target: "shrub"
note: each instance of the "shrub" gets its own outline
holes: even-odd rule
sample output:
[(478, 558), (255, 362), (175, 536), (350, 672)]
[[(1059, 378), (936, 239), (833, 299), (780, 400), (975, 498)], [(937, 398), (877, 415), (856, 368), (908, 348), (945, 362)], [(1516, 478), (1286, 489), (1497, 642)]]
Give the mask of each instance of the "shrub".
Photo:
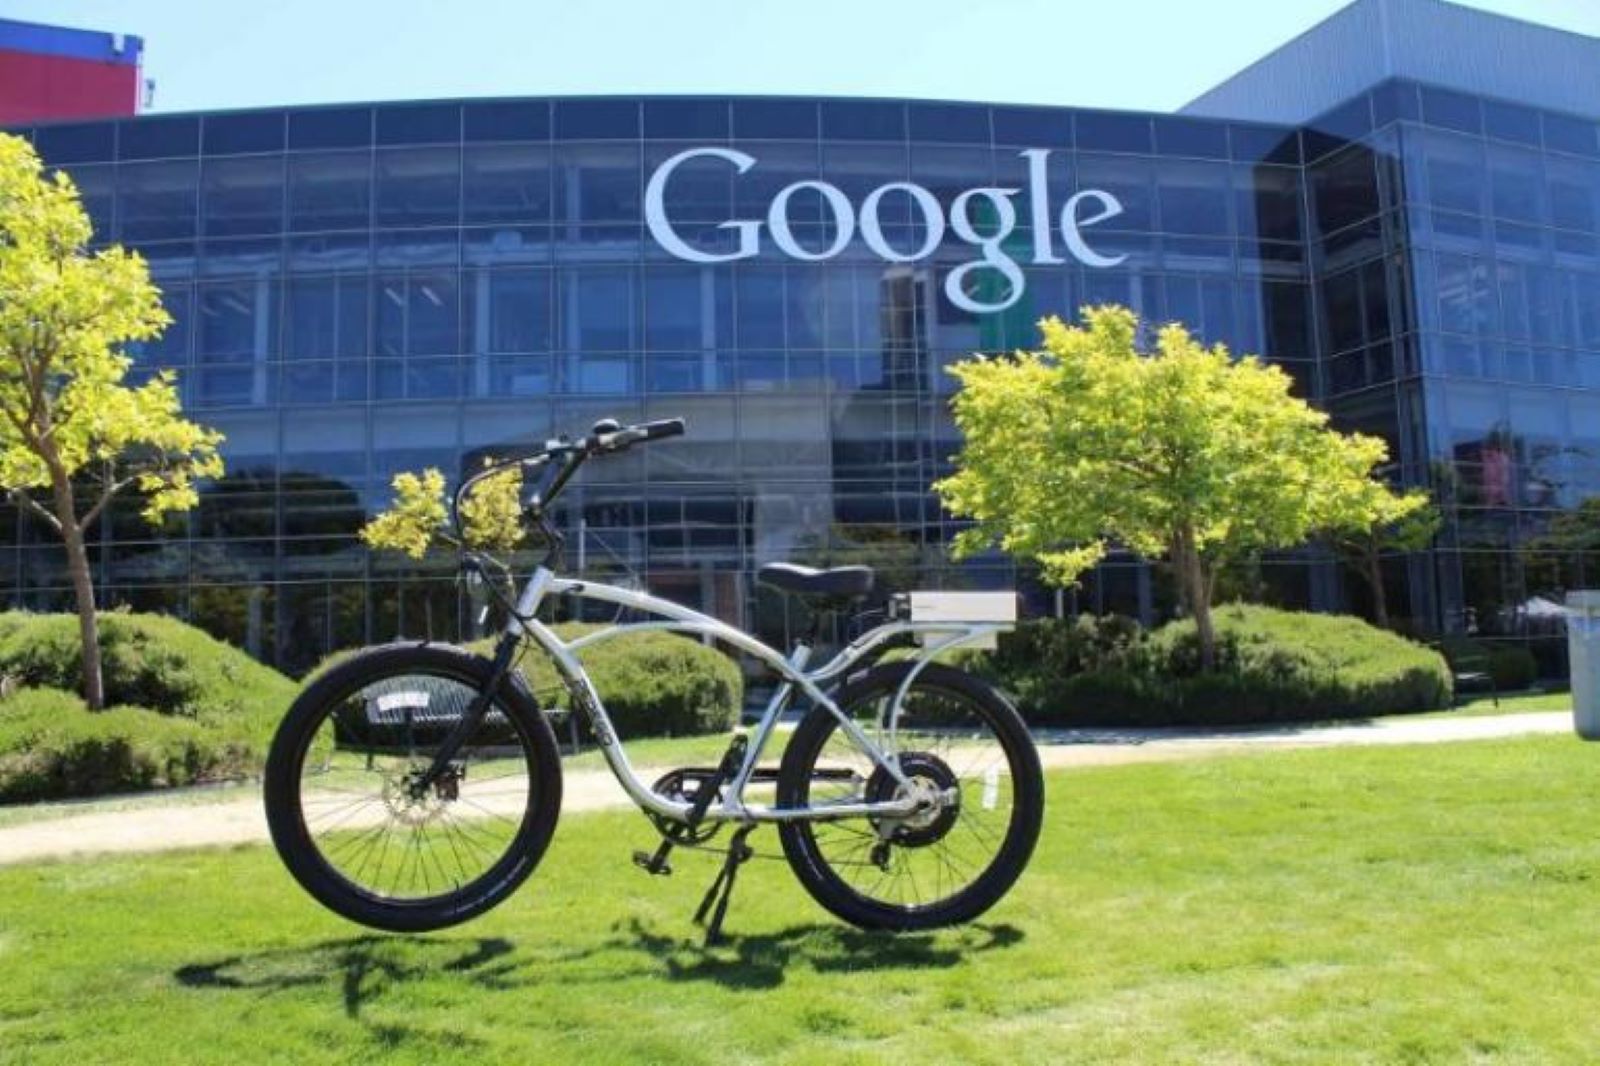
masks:
[(136, 707), (119, 707), (91, 713), (76, 695), (51, 689), (24, 689), (0, 701), (0, 801), (10, 802), (86, 796), (180, 785), (246, 773), (258, 763), (258, 751), (247, 741), (237, 741), (192, 719), (172, 717)]
[(1174, 621), (1144, 636), (1119, 622), (1045, 621), (1027, 623), (1003, 639), (989, 666), (993, 679), (1013, 692), (1032, 723), (1063, 726), (1131, 726), (1252, 723), (1355, 717), (1422, 711), (1450, 704), (1451, 674), (1439, 654), (1352, 617), (1281, 611), (1263, 607), (1236, 605), (1217, 610), (1218, 656), (1214, 671), (1200, 671), (1198, 642), (1192, 621)]
[[(179, 620), (159, 615), (109, 612), (101, 617), (100, 633), (107, 704), (129, 704), (265, 742), (296, 692), (294, 682), (242, 652)], [(81, 645), (76, 615), (0, 612), (0, 674), (12, 676), (24, 686), (76, 691), (80, 683)]]
[[(640, 736), (682, 736), (726, 731), (736, 722), (743, 702), (743, 679), (737, 664), (729, 657), (695, 639), (661, 630), (628, 634), (584, 650), (580, 655), (618, 732), (625, 738)], [(531, 686), (542, 694), (560, 689), (563, 706), (566, 696), (548, 662), (532, 648), (521, 660)], [(565, 641), (602, 627), (575, 623), (555, 627)]]
[[(737, 664), (728, 657), (692, 638), (664, 631), (642, 631), (600, 643), (581, 652), (581, 658), (616, 729), (622, 737), (695, 735), (725, 731), (735, 724), (743, 703), (743, 679)], [(542, 706), (548, 710), (569, 710), (569, 696), (550, 662), (531, 643), (526, 645), (517, 666)], [(558, 636), (568, 641), (605, 627), (586, 623), (562, 623), (553, 627)], [(491, 657), (498, 638), (488, 638), (467, 644), (468, 651)], [(325, 658), (312, 673), (314, 677), (354, 653), (344, 650)]]
[(81, 647), (76, 615), (0, 612), (0, 673), (21, 683), (22, 689), (0, 702), (0, 800), (59, 798), (174, 786), (259, 771), (272, 733), (296, 691), (292, 681), (234, 648), (178, 620), (162, 616), (112, 612), (102, 615), (100, 630), (108, 711), (90, 712), (73, 692), (79, 684)]

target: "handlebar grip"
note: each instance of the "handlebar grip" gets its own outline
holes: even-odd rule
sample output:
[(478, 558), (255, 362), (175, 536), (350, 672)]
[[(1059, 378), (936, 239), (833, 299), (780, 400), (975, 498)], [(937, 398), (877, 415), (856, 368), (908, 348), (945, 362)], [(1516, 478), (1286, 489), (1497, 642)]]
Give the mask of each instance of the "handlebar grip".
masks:
[(672, 418), (640, 424), (636, 428), (642, 432), (642, 440), (649, 441), (684, 435), (686, 429), (685, 419), (680, 418)]

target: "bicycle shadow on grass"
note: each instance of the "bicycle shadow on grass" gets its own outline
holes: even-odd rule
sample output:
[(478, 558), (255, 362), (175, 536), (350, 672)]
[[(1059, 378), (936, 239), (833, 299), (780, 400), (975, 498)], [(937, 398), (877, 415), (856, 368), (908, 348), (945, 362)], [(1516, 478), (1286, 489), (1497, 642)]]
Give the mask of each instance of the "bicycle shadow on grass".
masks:
[(445, 938), (391, 935), (368, 935), (226, 957), (181, 966), (172, 973), (178, 985), (195, 990), (242, 993), (263, 997), (321, 988), (336, 991), (346, 1017), (361, 1022), (364, 1008), (391, 990), (410, 983), (439, 981), (489, 992), (571, 989), (582, 984), (602, 985), (630, 977), (707, 982), (734, 990), (776, 989), (795, 972), (860, 972), (949, 968), (983, 953), (1019, 944), (1024, 934), (1015, 926), (982, 924), (923, 934), (872, 933), (829, 923), (798, 924), (772, 933), (728, 934), (716, 945), (704, 945), (698, 927), (667, 933), (634, 918), (613, 924), (610, 936), (575, 950), (525, 950), (506, 938)]
[(653, 932), (636, 918), (613, 928), (620, 934), (610, 944), (630, 948), (648, 956), (666, 978), (673, 981), (704, 981), (734, 989), (770, 989), (780, 986), (795, 970), (809, 969), (819, 973), (856, 972), (950, 968), (985, 952), (1007, 948), (1023, 940), (1023, 930), (1008, 924), (974, 924), (934, 933), (903, 933), (871, 932), (834, 924), (804, 924), (765, 934), (727, 934), (720, 943), (705, 945), (698, 939)]

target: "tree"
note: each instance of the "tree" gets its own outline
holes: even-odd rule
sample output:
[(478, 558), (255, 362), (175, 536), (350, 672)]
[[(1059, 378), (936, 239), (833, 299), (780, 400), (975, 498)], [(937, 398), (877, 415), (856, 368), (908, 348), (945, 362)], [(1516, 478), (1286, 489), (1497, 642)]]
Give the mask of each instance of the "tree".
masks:
[(414, 559), (422, 559), (432, 547), (441, 543), (491, 551), (512, 551), (524, 538), (520, 501), (523, 482), (520, 467), (511, 466), (480, 481), (462, 502), (460, 534), (448, 526), (444, 475), (436, 468), (427, 468), (420, 474), (405, 472), (396, 475), (391, 483), (396, 497), (389, 509), (377, 515), (361, 531), (362, 540), (374, 549), (397, 551)]
[(1067, 585), (1100, 560), (1113, 543), (1172, 566), (1182, 607), (1196, 622), (1203, 666), (1214, 666), (1216, 641), (1211, 609), (1219, 567), (1253, 553), (1296, 546), (1317, 530), (1342, 527), (1373, 490), (1372, 470), (1386, 458), (1382, 440), (1330, 430), (1327, 416), (1292, 395), (1290, 377), (1252, 356), (1234, 360), (1223, 346), (1203, 347), (1179, 324), (1160, 328), (1153, 352), (1139, 350), (1139, 319), (1124, 307), (1085, 308), (1082, 329), (1053, 318), (1043, 321), (1043, 350), (1002, 357), (977, 356), (951, 368), (962, 385), (952, 404), (964, 440), (953, 475), (934, 486), (953, 515), (974, 521), (953, 544), (958, 557), (994, 546), (1041, 563), (1047, 579)]
[(47, 178), (32, 147), (19, 138), (0, 134), (0, 485), (12, 499), (62, 538), (79, 619), (83, 653), (83, 695), (92, 709), (104, 706), (94, 589), (85, 538), (110, 501), (125, 491), (139, 494), (144, 519), (154, 524), (197, 503), (195, 480), (221, 475), (220, 434), (183, 419), (175, 378), (166, 372), (137, 385), (126, 381), (132, 362), (121, 346), (155, 338), (169, 322), (142, 257), (118, 247), (89, 252), (92, 227), (69, 178), (59, 172)]
[(1328, 538), (1368, 585), (1372, 599), (1375, 625), (1389, 629), (1390, 620), (1382, 571), (1382, 558), (1387, 553), (1408, 553), (1426, 548), (1440, 528), (1441, 516), (1424, 491), (1396, 492), (1374, 481), (1365, 501), (1359, 500), (1347, 510), (1348, 526), (1330, 532)]

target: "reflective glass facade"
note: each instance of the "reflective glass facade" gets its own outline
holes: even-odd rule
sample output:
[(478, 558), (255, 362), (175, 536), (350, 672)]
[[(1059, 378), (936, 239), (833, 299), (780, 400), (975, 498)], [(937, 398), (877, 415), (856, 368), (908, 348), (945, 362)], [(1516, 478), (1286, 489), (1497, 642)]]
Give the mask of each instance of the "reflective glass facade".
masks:
[[(972, 353), (1034, 344), (1037, 318), (1112, 300), (1277, 362), (1344, 423), (1391, 439), (1398, 478), (1450, 487), (1455, 511), (1440, 551), (1392, 561), (1395, 605), (1419, 631), (1494, 623), (1528, 591), (1577, 583), (1583, 571), (1527, 567), (1517, 551), (1596, 483), (1579, 458), (1599, 427), (1595, 123), (1392, 83), (1359, 98), (1359, 121), (1338, 113), (1302, 129), (1178, 116), (913, 102), (730, 98), (546, 99), (337, 107), (146, 118), (29, 130), (46, 161), (73, 174), (102, 238), (135, 246), (148, 258), (175, 324), (136, 355), (141, 372), (177, 368), (191, 414), (227, 433), (228, 472), (193, 513), (152, 532), (130, 512), (107, 515), (97, 553), (104, 601), (180, 613), (290, 669), (336, 648), (400, 635), (469, 635), (472, 615), (448, 559), (418, 567), (367, 554), (354, 537), (397, 471), (435, 464), (454, 476), (486, 452), (585, 427), (597, 418), (686, 417), (688, 438), (592, 465), (564, 499), (571, 565), (597, 575), (624, 576), (781, 640), (794, 619), (750, 577), (767, 560), (876, 562), (892, 585), (1019, 585), (1035, 611), (1112, 610), (1159, 619), (1174, 600), (1162, 574), (1120, 557), (1059, 598), (999, 555), (955, 566), (944, 551), (956, 527), (929, 491), (959, 444), (948, 415), (949, 363)], [(1264, 598), (1302, 608), (1359, 609), (1362, 594), (1333, 561), (1309, 551), (1267, 561), (1247, 579)], [(14, 603), (60, 608), (71, 596), (52, 538), (8, 513), (0, 580)], [(747, 169), (706, 154), (678, 166), (663, 198), (675, 234), (716, 261), (688, 262), (665, 249), (646, 220), (646, 185), (665, 161), (705, 146), (750, 156)], [(1120, 211), (1083, 229), (1090, 259), (1035, 229), (1088, 188), (1112, 195)], [(984, 241), (1020, 266), (1022, 295), (1003, 310), (977, 314), (951, 301), (949, 286), (979, 302), (1004, 303), (1014, 284), (990, 264), (968, 269)], [(816, 185), (791, 192), (784, 217), (797, 257), (774, 241), (769, 207), (784, 188), (809, 181), (837, 189), (857, 213), (852, 233)], [(954, 223), (960, 197), (973, 189), (1036, 190), (1041, 172), (1051, 207), (1040, 213), (1023, 194), (967, 205), (968, 235)], [(759, 250), (739, 259), (737, 219), (761, 221)]]
[(1330, 407), (1340, 421), (1389, 438), (1407, 482), (1431, 487), (1447, 518), (1433, 552), (1391, 561), (1390, 584), (1418, 628), (1529, 642), (1550, 673), (1562, 670), (1565, 637), (1561, 619), (1549, 609), (1570, 589), (1600, 585), (1600, 148), (1594, 121), (1404, 81), (1389, 81), (1314, 122), (1309, 141), (1322, 147), (1307, 169), (1319, 213), (1318, 282)]

